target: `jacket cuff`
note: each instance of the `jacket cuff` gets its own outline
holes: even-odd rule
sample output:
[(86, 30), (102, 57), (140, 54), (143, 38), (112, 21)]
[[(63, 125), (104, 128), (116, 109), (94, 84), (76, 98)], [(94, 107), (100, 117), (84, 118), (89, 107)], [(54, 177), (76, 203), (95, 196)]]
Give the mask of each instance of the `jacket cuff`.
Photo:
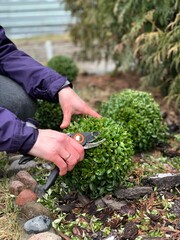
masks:
[(14, 135), (12, 139), (11, 148), (11, 152), (15, 152), (17, 151), (24, 155), (28, 153), (35, 143), (37, 139), (38, 135), (38, 129), (34, 128), (35, 127), (27, 126), (28, 125), (24, 122), (20, 121), (17, 122), (16, 130)]
[(72, 88), (73, 87), (72, 83), (67, 80), (66, 80), (64, 84), (63, 85), (56, 88), (56, 92), (54, 96), (54, 101), (58, 102), (58, 92), (64, 88), (68, 86)]

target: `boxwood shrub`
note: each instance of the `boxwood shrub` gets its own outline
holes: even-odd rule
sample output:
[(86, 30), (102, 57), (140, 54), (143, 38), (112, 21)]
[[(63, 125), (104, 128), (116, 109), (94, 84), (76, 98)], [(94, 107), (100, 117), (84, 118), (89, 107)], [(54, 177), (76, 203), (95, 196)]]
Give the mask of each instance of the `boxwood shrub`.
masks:
[(70, 189), (74, 190), (78, 190), (87, 196), (91, 198), (96, 198), (103, 195), (113, 191), (118, 185), (124, 181), (131, 167), (133, 166), (131, 158), (133, 154), (133, 147), (131, 138), (127, 131), (123, 127), (116, 123), (112, 120), (107, 118), (100, 118), (100, 119), (89, 117), (85, 118), (79, 117), (75, 122), (71, 123), (69, 127), (64, 131), (71, 133), (73, 132), (96, 131), (100, 132), (100, 135), (98, 139), (107, 139), (99, 146), (85, 151), (85, 159), (77, 164), (73, 170), (61, 178), (59, 178), (59, 181), (64, 181)]
[(110, 97), (110, 99), (103, 103), (100, 107), (100, 112), (104, 117), (109, 117), (115, 121), (119, 124), (123, 125), (127, 131), (131, 134), (135, 150), (137, 152), (145, 151), (150, 149), (159, 141), (164, 140), (167, 132), (167, 126), (162, 122), (162, 118), (159, 106), (150, 93), (134, 90), (127, 89)]
[(69, 57), (61, 55), (57, 55), (59, 56), (55, 56), (50, 59), (47, 64), (48, 66), (60, 74), (67, 77), (67, 79), (71, 82), (75, 80), (78, 74), (78, 68), (74, 60)]
[(60, 123), (61, 123), (63, 118), (63, 114), (61, 109), (59, 103), (55, 103), (49, 102), (42, 100), (38, 100), (38, 108), (35, 115), (35, 119), (38, 121), (39, 125), (40, 128), (58, 130), (60, 129)]

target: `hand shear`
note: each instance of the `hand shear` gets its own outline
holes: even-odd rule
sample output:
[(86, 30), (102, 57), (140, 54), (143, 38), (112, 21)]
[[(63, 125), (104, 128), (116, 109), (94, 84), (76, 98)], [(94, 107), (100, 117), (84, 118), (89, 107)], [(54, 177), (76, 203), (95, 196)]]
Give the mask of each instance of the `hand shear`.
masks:
[[(103, 143), (106, 139), (103, 139), (95, 142), (95, 141), (99, 135), (99, 132), (95, 131), (97, 132), (84, 132), (68, 133), (67, 135), (74, 139), (84, 147), (84, 149), (90, 149), (98, 146)], [(42, 187), (44, 192), (45, 192), (54, 184), (56, 180), (59, 175), (59, 169), (56, 165), (55, 167), (50, 174), (45, 185)], [(36, 157), (29, 155), (23, 155), (19, 161), (19, 164), (25, 164), (29, 161), (33, 160)]]

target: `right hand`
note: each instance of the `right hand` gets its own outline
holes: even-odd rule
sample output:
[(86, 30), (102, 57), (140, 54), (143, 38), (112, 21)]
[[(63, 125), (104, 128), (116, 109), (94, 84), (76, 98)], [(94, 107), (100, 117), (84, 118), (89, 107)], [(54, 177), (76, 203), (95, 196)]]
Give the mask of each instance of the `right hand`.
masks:
[(58, 167), (60, 171), (59, 175), (62, 176), (66, 174), (67, 172), (72, 170), (76, 164), (84, 158), (84, 149), (78, 142), (67, 135), (63, 133), (61, 133), (57, 131), (46, 129), (48, 130), (41, 129), (37, 130), (39, 131), (38, 137), (36, 142), (32, 148), (28, 153), (29, 154), (33, 156), (48, 160), (52, 162)]

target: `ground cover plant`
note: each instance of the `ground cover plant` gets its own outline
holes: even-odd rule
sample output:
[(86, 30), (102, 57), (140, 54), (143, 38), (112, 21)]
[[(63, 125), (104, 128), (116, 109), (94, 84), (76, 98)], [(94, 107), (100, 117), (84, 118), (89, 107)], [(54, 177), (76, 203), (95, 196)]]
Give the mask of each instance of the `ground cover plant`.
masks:
[(136, 152), (140, 152), (149, 150), (153, 147), (160, 141), (164, 141), (166, 137), (167, 133), (167, 126), (163, 123), (159, 105), (153, 98), (150, 93), (134, 90), (128, 89), (121, 92), (114, 94), (106, 101), (102, 104), (100, 108), (100, 112), (102, 116), (109, 117), (119, 124), (124, 126), (124, 127), (131, 135)]

